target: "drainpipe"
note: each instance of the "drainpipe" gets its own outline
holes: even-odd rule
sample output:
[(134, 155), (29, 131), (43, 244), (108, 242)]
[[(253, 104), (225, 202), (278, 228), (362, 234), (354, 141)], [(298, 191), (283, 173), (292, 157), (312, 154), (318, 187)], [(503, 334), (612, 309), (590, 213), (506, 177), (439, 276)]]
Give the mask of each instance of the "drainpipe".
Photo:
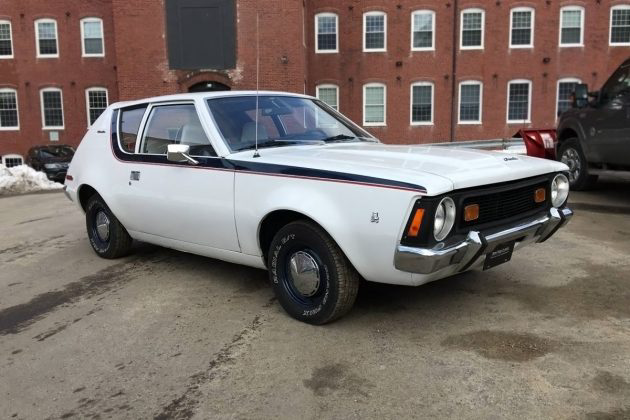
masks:
[(450, 142), (455, 142), (455, 136), (457, 105), (456, 83), (457, 67), (457, 44), (459, 29), (458, 0), (453, 0), (453, 22), (452, 45), (452, 61), (451, 84), (451, 98), (450, 133)]

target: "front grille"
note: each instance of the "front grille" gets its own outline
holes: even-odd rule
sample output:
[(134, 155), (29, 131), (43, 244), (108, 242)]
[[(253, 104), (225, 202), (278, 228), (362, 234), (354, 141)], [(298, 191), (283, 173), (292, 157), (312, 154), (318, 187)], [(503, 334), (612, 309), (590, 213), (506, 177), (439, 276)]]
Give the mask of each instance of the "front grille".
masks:
[(463, 210), (461, 213), (460, 226), (467, 227), (495, 222), (532, 212), (536, 210), (545, 208), (548, 198), (543, 203), (536, 203), (534, 197), (535, 190), (539, 188), (545, 188), (548, 197), (547, 182), (541, 182), (535, 184), (508, 190), (480, 195), (473, 195), (465, 198), (463, 202), (463, 208), (470, 204), (479, 204), (479, 218), (468, 222), (464, 221)]

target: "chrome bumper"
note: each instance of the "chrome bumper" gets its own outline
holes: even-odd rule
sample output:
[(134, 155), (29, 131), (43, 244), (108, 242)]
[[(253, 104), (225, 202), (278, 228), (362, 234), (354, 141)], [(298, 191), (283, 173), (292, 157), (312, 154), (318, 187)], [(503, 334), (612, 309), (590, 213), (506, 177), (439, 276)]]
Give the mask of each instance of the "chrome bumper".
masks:
[(447, 248), (420, 248), (398, 245), (395, 254), (394, 263), (396, 268), (402, 271), (421, 274), (431, 274), (449, 267), (447, 275), (466, 270), (481, 260), (484, 255), (493, 251), (496, 246), (512, 240), (516, 241), (515, 250), (527, 244), (535, 242), (543, 242), (553, 235), (557, 230), (565, 225), (573, 215), (573, 211), (566, 207), (562, 209), (551, 208), (548, 214), (530, 221), (526, 222), (492, 234), (484, 235), (478, 231), (471, 231), (463, 241)]

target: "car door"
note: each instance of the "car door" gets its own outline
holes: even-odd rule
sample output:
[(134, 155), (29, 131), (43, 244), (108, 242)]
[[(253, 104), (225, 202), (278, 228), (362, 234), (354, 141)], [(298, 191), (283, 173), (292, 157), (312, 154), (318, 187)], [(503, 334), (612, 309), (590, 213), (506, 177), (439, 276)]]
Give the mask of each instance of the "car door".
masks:
[[(200, 119), (194, 102), (153, 103), (146, 108), (135, 146), (135, 152), (129, 164), (125, 165), (125, 193), (119, 195), (119, 199), (127, 214), (127, 223), (135, 230), (152, 235), (224, 250), (239, 251), (234, 215), (233, 201), (234, 171), (223, 167), (223, 160), (217, 156)], [(190, 153), (200, 164), (194, 165), (167, 161), (166, 156), (168, 144), (186, 144), (190, 146)], [(120, 118), (125, 118), (123, 110)]]

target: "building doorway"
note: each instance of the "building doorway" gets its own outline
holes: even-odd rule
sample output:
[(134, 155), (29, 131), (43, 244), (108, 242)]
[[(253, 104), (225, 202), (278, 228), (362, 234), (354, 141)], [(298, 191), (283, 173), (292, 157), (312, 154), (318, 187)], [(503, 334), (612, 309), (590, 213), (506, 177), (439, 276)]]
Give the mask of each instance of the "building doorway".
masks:
[(189, 87), (188, 92), (202, 92), (223, 91), (228, 91), (232, 89), (230, 87), (222, 83), (214, 81), (204, 81), (195, 84)]

